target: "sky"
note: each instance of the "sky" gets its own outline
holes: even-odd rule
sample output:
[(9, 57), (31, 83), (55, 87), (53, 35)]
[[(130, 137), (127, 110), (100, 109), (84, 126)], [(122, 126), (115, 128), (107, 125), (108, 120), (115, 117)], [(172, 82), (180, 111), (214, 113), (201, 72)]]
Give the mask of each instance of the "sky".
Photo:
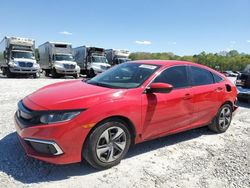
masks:
[(172, 52), (178, 55), (190, 55), (197, 54), (203, 51), (213, 53), (223, 51), (228, 51), (233, 49), (250, 54), (250, 0), (145, 0), (49, 0), (1, 0), (0, 17), (0, 38), (7, 36), (16, 36), (32, 38), (36, 40), (36, 47), (47, 41), (56, 41), (72, 43), (73, 47), (84, 45), (96, 46), (106, 48), (125, 49), (135, 52)]

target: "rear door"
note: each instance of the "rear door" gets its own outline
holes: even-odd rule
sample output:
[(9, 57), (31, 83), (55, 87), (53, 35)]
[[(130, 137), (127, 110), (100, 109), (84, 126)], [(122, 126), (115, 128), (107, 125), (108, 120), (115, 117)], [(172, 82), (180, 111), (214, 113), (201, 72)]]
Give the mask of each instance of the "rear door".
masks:
[(192, 95), (193, 93), (192, 103), (194, 106), (194, 112), (191, 124), (195, 127), (196, 126), (205, 124), (210, 122), (216, 113), (220, 105), (219, 95), (222, 91), (223, 93), (223, 88), (217, 83), (215, 83), (213, 74), (208, 70), (200, 67), (193, 66), (189, 66), (189, 74), (191, 79), (192, 85)]

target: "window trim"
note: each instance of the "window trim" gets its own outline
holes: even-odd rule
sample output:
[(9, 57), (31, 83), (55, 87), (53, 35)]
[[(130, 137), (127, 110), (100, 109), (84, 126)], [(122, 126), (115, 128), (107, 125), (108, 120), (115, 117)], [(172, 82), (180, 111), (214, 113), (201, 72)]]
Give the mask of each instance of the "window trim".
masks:
[(173, 90), (177, 90), (182, 89), (190, 88), (192, 87), (190, 77), (188, 68), (190, 66), (186, 64), (182, 64), (180, 65), (175, 65), (169, 66), (164, 68), (158, 72), (156, 72), (154, 76), (151, 80), (145, 87), (143, 93), (144, 94), (146, 94), (146, 91), (156, 78), (158, 76), (164, 71), (170, 68), (182, 66), (184, 66), (186, 69), (187, 76), (188, 82), (189, 85), (186, 87), (177, 88), (173, 88)]

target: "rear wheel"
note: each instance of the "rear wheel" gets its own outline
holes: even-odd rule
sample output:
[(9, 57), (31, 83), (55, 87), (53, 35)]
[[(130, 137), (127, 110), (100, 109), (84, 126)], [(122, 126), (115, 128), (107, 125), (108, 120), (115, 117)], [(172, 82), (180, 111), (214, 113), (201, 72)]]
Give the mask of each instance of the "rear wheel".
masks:
[(217, 114), (212, 123), (212, 124), (209, 125), (209, 128), (213, 131), (217, 133), (222, 133), (226, 131), (229, 127), (232, 119), (232, 106), (228, 104), (224, 104), (219, 110)]
[(116, 165), (120, 163), (121, 159), (125, 156), (128, 150), (131, 143), (131, 136), (126, 124), (126, 123), (121, 120), (116, 118), (112, 118), (103, 122), (99, 125), (97, 127), (89, 136), (83, 149), (83, 156), (87, 161), (89, 163), (95, 168), (100, 169), (106, 169)]

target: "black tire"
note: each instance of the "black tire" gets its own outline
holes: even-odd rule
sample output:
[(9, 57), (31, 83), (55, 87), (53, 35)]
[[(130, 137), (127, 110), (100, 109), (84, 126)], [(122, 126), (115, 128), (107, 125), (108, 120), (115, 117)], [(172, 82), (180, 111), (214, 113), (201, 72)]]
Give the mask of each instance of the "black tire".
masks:
[(80, 75), (76, 74), (72, 76), (76, 79), (80, 78), (79, 77), (79, 76)]
[(55, 68), (53, 68), (51, 73), (53, 78), (59, 78), (61, 76), (56, 72)]
[(93, 69), (90, 69), (88, 72), (88, 77), (91, 78), (95, 77), (95, 74)]
[(6, 68), (6, 73), (5, 71), (7, 78), (14, 78), (15, 74), (11, 72), (10, 72), (9, 68)]
[(44, 70), (45, 72), (45, 76), (48, 77), (50, 76), (50, 71), (48, 70)]
[(38, 73), (33, 74), (33, 78), (40, 78), (40, 72), (36, 72)]
[[(97, 125), (95, 129), (91, 133), (88, 137), (84, 145), (83, 150), (83, 158), (92, 166), (97, 169), (107, 169), (119, 164), (121, 160), (127, 153), (131, 143), (131, 136), (126, 123), (118, 118), (112, 118), (107, 120), (106, 120)], [(108, 135), (110, 142), (106, 142), (106, 137), (102, 135)], [(110, 148), (106, 151), (100, 150), (100, 149)], [(122, 147), (118, 147), (119, 143)], [(116, 137), (119, 132), (120, 135)]]
[(232, 106), (228, 104), (224, 104), (224, 105), (220, 107), (216, 116), (213, 120), (211, 124), (208, 126), (210, 130), (211, 130), (217, 133), (222, 133), (226, 131), (229, 127), (232, 119)]

